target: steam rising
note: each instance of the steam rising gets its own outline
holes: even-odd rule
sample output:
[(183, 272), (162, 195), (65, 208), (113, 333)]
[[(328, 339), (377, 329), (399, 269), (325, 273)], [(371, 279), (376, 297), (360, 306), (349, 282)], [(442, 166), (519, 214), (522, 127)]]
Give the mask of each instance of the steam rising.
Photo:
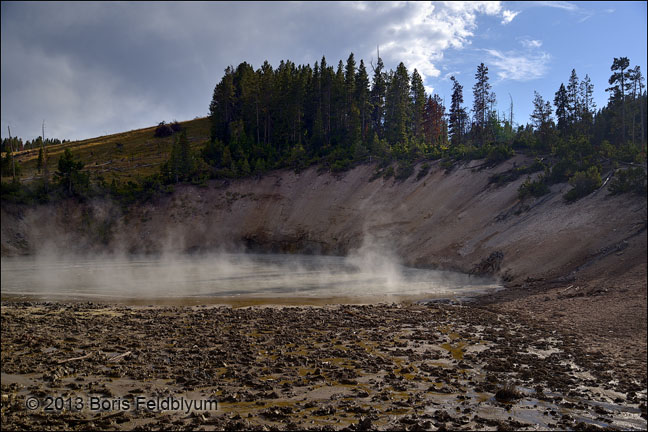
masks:
[(2, 296), (35, 296), (48, 299), (150, 299), (189, 298), (209, 300), (228, 298), (324, 298), (347, 297), (373, 299), (411, 295), (435, 297), (471, 293), (497, 288), (493, 281), (472, 278), (456, 273), (406, 268), (383, 246), (366, 240), (362, 246), (346, 257), (324, 256), (227, 253), (190, 254), (167, 253), (158, 256), (96, 255), (91, 257), (63, 256), (52, 249), (29, 258), (2, 258)]

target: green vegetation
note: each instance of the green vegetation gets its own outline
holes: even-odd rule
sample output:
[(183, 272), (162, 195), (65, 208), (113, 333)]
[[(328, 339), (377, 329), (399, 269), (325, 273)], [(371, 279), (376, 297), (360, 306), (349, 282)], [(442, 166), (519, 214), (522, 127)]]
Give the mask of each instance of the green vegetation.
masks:
[(57, 181), (59, 185), (69, 196), (80, 195), (89, 187), (89, 174), (81, 171), (84, 166), (83, 162), (76, 160), (72, 155), (69, 149), (65, 148), (63, 156), (59, 157), (58, 166), (58, 170), (55, 172), (54, 177)]
[(177, 183), (205, 184), (208, 179), (260, 176), (270, 170), (287, 168), (299, 171), (316, 164), (322, 171), (343, 172), (371, 160), (379, 163), (372, 180), (382, 177), (404, 181), (412, 176), (415, 164), (423, 162), (416, 178), (420, 179), (429, 172), (429, 160), (441, 160), (440, 166), (450, 173), (459, 161), (484, 160), (480, 167), (493, 167), (519, 153), (537, 158), (533, 165), (514, 168), (491, 177), (490, 183), (501, 185), (543, 170), (535, 182), (528, 178), (519, 188), (520, 199), (545, 195), (552, 184), (568, 182), (574, 187), (564, 197), (571, 203), (601, 186), (601, 173), (611, 172), (621, 164), (640, 165), (630, 170), (618, 170), (610, 183), (611, 194), (645, 190), (646, 135), (645, 130), (646, 91), (640, 67), (631, 68), (628, 58), (615, 58), (611, 68), (609, 104), (597, 111), (592, 97), (594, 89), (588, 76), (579, 81), (575, 69), (554, 95), (553, 105), (536, 92), (530, 124), (514, 127), (512, 105), (507, 117), (497, 112), (486, 65), (480, 64), (475, 75), (472, 110), (463, 105), (463, 86), (452, 76), (453, 90), (448, 114), (439, 95), (427, 95), (417, 69), (410, 73), (402, 62), (395, 70), (386, 71), (380, 57), (372, 68), (371, 79), (362, 59), (358, 66), (352, 53), (345, 62), (330, 67), (324, 57), (312, 66), (282, 61), (276, 69), (266, 62), (256, 70), (245, 61), (235, 68), (228, 67), (213, 93), (208, 117), (185, 122), (162, 123), (150, 128), (76, 142), (40, 138), (24, 143), (18, 138), (3, 139), (2, 178), (11, 178), (14, 184), (2, 183), (2, 199), (41, 201), (66, 196), (84, 197), (107, 194), (126, 204), (168, 192)]
[(647, 194), (647, 188), (646, 173), (641, 167), (633, 167), (626, 169), (617, 171), (614, 178), (611, 182), (609, 187), (610, 193), (614, 195), (631, 192), (644, 196)]
[(421, 179), (426, 176), (429, 172), (430, 168), (430, 164), (428, 162), (424, 162), (420, 167), (416, 179), (417, 181)]
[(583, 197), (588, 195), (600, 187), (602, 183), (599, 170), (597, 167), (590, 167), (585, 171), (577, 171), (569, 180), (569, 184), (574, 187), (563, 196), (566, 202), (573, 202)]
[(531, 174), (536, 172), (545, 170), (546, 167), (540, 158), (536, 158), (533, 164), (527, 167), (528, 166), (517, 167), (494, 175), (489, 178), (489, 183), (498, 185), (502, 185), (516, 180), (523, 175), (527, 174)]
[(541, 179), (532, 182), (528, 176), (524, 183), (519, 187), (518, 192), (518, 196), (521, 201), (529, 197), (533, 197), (537, 198), (547, 194), (550, 192), (549, 188), (545, 182)]
[[(65, 149), (69, 149), (76, 158), (84, 163), (83, 171), (89, 173), (92, 182), (96, 182), (98, 177), (102, 177), (109, 183), (113, 180), (125, 183), (129, 181), (139, 182), (146, 177), (160, 173), (160, 166), (169, 159), (172, 148), (179, 135), (175, 133), (171, 136), (160, 138), (154, 137), (156, 126), (147, 128), (79, 141), (45, 140), (43, 160), (40, 173), (38, 169), (38, 157), (41, 148), (38, 144), (41, 140), (34, 140), (37, 145), (19, 147), (15, 153), (16, 161), (22, 168), (21, 179), (24, 183), (30, 183), (40, 178), (47, 164), (48, 171), (52, 174), (56, 171), (59, 157), (63, 155)], [(201, 118), (179, 123), (186, 133), (191, 151), (197, 154), (209, 141), (209, 118)], [(9, 165), (1, 167), (3, 180), (11, 176), (11, 161), (7, 153), (2, 157), (3, 165), (6, 158)]]

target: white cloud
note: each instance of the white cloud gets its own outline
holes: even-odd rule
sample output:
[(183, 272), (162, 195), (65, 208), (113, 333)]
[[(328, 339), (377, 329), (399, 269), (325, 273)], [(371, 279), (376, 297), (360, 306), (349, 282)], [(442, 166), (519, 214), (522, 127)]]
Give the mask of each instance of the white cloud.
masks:
[(519, 42), (526, 48), (538, 48), (542, 46), (542, 41), (538, 40), (528, 39), (523, 39)]
[(502, 52), (492, 49), (484, 49), (491, 57), (490, 62), (498, 69), (497, 72), (498, 77), (503, 80), (526, 81), (540, 78), (544, 76), (548, 69), (548, 63), (551, 58), (549, 54), (544, 52), (533, 55), (524, 54), (513, 51)]
[(569, 11), (575, 11), (579, 10), (578, 6), (572, 3), (565, 1), (537, 1), (534, 3), (540, 6), (562, 9)]
[(391, 12), (399, 11), (393, 15), (400, 17), (393, 22), (387, 24), (384, 31), (376, 36), (380, 37), (381, 56), (386, 60), (403, 61), (411, 71), (415, 67), (423, 77), (437, 77), (441, 74), (436, 64), (443, 58), (444, 51), (450, 48), (460, 49), (471, 43), (471, 39), (477, 26), (476, 22), (478, 15), (503, 16), (503, 22), (509, 23), (518, 13), (507, 10), (503, 10), (500, 2), (415, 2), (394, 4)]
[(520, 12), (521, 11), (516, 11), (504, 10), (502, 13), (502, 19), (501, 23), (503, 24), (507, 24), (511, 22)]

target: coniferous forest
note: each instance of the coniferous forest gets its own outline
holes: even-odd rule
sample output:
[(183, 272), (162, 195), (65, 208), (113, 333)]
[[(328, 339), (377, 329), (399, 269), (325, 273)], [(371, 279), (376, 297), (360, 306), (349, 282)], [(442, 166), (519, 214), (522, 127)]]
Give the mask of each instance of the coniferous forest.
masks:
[[(381, 58), (369, 67), (350, 54), (345, 63), (339, 61), (336, 67), (329, 65), (324, 57), (312, 66), (283, 61), (275, 70), (267, 61), (257, 70), (245, 62), (235, 68), (229, 67), (215, 89), (210, 106), (211, 140), (201, 155), (216, 176), (245, 176), (275, 168), (291, 167), (298, 170), (313, 164), (320, 164), (333, 172), (346, 170), (354, 164), (377, 159), (386, 176), (392, 173), (389, 162), (398, 162), (395, 175), (404, 178), (412, 173), (412, 164), (423, 159), (444, 159), (448, 167), (456, 160), (486, 159), (487, 164), (495, 164), (519, 152), (538, 157), (537, 163), (492, 180), (498, 182), (540, 170), (546, 171), (534, 186), (527, 182), (521, 189), (521, 195), (543, 193), (550, 184), (569, 181), (580, 191), (567, 199), (580, 197), (587, 190), (600, 186), (603, 165), (641, 164), (646, 158), (646, 101), (645, 82), (639, 66), (631, 67), (628, 57), (615, 58), (610, 69), (608, 105), (598, 110), (593, 100), (594, 89), (588, 74), (579, 79), (576, 71), (547, 99), (536, 92), (530, 124), (513, 127), (513, 109), (500, 113), (496, 110), (497, 100), (489, 82), (488, 67), (482, 63), (477, 67), (473, 87), (473, 107), (464, 106), (464, 86), (453, 76), (453, 91), (449, 107), (445, 107), (439, 95), (426, 94), (421, 77), (415, 68), (410, 74), (403, 62), (395, 70), (386, 71)], [(643, 177), (635, 169), (630, 176)]]
[[(381, 58), (367, 65), (350, 54), (346, 61), (331, 66), (324, 57), (312, 66), (283, 61), (275, 68), (267, 62), (257, 69), (245, 62), (235, 67), (228, 67), (214, 90), (209, 109), (210, 137), (199, 152), (192, 151), (181, 125), (161, 123), (155, 133), (156, 137), (176, 135), (169, 159), (161, 167), (159, 174), (126, 184), (97, 184), (94, 193), (108, 192), (116, 197), (146, 198), (170, 185), (182, 182), (202, 183), (211, 178), (233, 178), (262, 175), (269, 170), (287, 168), (299, 171), (316, 164), (323, 171), (341, 172), (365, 162), (377, 162), (373, 178), (394, 176), (399, 181), (414, 175), (414, 165), (419, 162), (440, 159), (443, 167), (450, 169), (461, 161), (484, 159), (484, 166), (493, 166), (519, 153), (533, 157), (536, 162), (493, 176), (490, 182), (500, 185), (527, 175), (519, 190), (520, 198), (545, 195), (552, 184), (568, 182), (574, 187), (564, 197), (567, 202), (578, 199), (601, 187), (603, 172), (615, 173), (609, 189), (614, 193), (646, 193), (646, 92), (645, 81), (639, 66), (632, 67), (627, 57), (614, 58), (610, 67), (609, 88), (595, 90), (588, 75), (580, 78), (574, 69), (552, 96), (535, 93), (530, 123), (515, 125), (512, 101), (508, 110), (498, 111), (496, 96), (490, 85), (488, 67), (482, 63), (477, 66), (472, 87), (473, 107), (464, 105), (464, 86), (453, 76), (452, 96), (447, 107), (437, 94), (427, 94), (421, 77), (416, 68), (410, 73), (402, 62), (395, 70), (386, 70)], [(66, 179), (59, 186), (63, 194), (81, 195), (93, 192), (88, 177), (71, 172), (58, 172), (54, 179)], [(594, 91), (606, 91), (609, 96), (607, 105), (599, 108), (594, 104)], [(72, 156), (67, 154), (63, 166), (81, 171), (83, 164), (71, 164)], [(9, 151), (2, 162), (3, 174), (12, 169)], [(426, 174), (430, 164), (422, 163), (418, 177)], [(17, 190), (4, 184), (3, 197)], [(75, 186), (70, 179), (84, 180)], [(533, 181), (529, 175), (539, 172)]]

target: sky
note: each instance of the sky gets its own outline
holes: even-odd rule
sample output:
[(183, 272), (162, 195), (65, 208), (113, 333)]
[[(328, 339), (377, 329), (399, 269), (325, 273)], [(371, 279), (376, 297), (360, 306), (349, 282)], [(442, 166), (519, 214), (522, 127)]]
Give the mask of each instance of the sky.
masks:
[(1, 2), (1, 136), (19, 136), (26, 140), (40, 136), (43, 121), (46, 138), (83, 139), (156, 125), (162, 121), (182, 121), (206, 116), (212, 94), (226, 67), (246, 61), (256, 69), (267, 59), (275, 68), (282, 59), (312, 65), (324, 55), (333, 66), (353, 52), (357, 62), (363, 58), (371, 74), (371, 63), (376, 64), (377, 46), (387, 69), (395, 69), (402, 60), (410, 73), (416, 68), (424, 79), (426, 90), (450, 101), (452, 74), (464, 86), (464, 105), (472, 108), (472, 89), (478, 64), (486, 64), (499, 111), (507, 116), (512, 99), (514, 123), (527, 124), (535, 91), (551, 102), (561, 83), (566, 84), (573, 68), (580, 79), (588, 74), (594, 85), (594, 98), (599, 109), (607, 104), (610, 67), (615, 57), (629, 57), (631, 67), (638, 65), (646, 76), (647, 2), (378, 2), (17, 2)]

